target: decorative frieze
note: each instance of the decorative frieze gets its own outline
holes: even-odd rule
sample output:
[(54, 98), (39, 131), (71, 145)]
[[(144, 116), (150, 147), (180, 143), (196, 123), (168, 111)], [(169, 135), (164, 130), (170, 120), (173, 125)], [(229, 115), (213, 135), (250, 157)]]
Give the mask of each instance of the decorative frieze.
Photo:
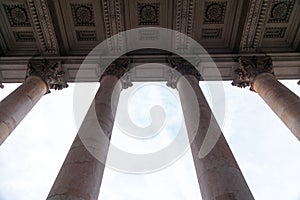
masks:
[(271, 13), (270, 11), (270, 16), (268, 22), (271, 23), (288, 23), (291, 12), (294, 4), (294, 0), (274, 0), (272, 6)]
[(139, 25), (159, 25), (159, 17), (160, 3), (142, 3), (138, 2), (137, 9), (138, 7), (138, 17)]
[(29, 19), (28, 12), (25, 4), (8, 4), (10, 5), (4, 4), (3, 6), (7, 17), (11, 27), (30, 27), (31, 25)]
[(26, 78), (30, 76), (37, 76), (39, 77), (47, 83), (49, 90), (48, 92), (50, 93), (50, 89), (60, 90), (69, 86), (66, 82), (64, 77), (65, 73), (61, 68), (61, 66), (59, 62), (44, 60), (41, 62), (29, 62), (28, 67)]
[[(254, 57), (240, 57), (239, 60), (239, 67), (234, 71), (236, 78), (233, 80), (232, 85), (237, 87), (244, 88), (251, 85), (257, 75), (264, 73), (270, 73), (274, 75), (272, 61), (271, 57), (268, 56), (264, 57), (258, 57), (252, 56)], [(251, 87), (250, 90), (254, 90)]]
[(72, 2), (71, 6), (73, 18), (74, 24), (76, 26), (95, 26), (94, 18), (93, 9), (92, 3), (78, 4), (73, 4)]
[(39, 42), (41, 53), (45, 55), (58, 55), (59, 53), (59, 48), (53, 24), (47, 2), (47, 0), (27, 0), (34, 27), (36, 31), (37, 38)]
[(225, 15), (226, 11), (227, 3), (226, 1), (217, 1), (219, 2), (211, 1), (206, 1), (205, 4), (204, 20), (204, 24), (223, 24), (224, 22)]

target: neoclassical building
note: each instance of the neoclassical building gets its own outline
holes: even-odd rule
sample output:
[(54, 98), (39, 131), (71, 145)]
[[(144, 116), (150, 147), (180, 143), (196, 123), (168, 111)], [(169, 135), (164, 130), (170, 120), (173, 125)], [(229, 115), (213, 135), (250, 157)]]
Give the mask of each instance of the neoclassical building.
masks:
[[(259, 95), (289, 129), (296, 138), (300, 140), (300, 98), (278, 81), (280, 79), (300, 79), (300, 0), (127, 0), (1, 0), (0, 5), (0, 87), (5, 87), (5, 83), (23, 83), (17, 89), (0, 102), (0, 144), (2, 144), (34, 106), (45, 95), (56, 95), (51, 90), (66, 90), (69, 82), (100, 82), (99, 88), (48, 196), (48, 200), (94, 200), (98, 198), (117, 106), (121, 91), (129, 87), (136, 81), (167, 81), (168, 86), (178, 91), (181, 103), (202, 198), (206, 200), (250, 200), (254, 198), (211, 110), (199, 86), (199, 81), (214, 81), (231, 80), (233, 87), (248, 87)], [(203, 157), (199, 156), (200, 148), (207, 134), (219, 135), (210, 152)], [(159, 63), (168, 67), (160, 67), (156, 65), (144, 67), (144, 63)], [(93, 143), (85, 143), (92, 138)], [(106, 137), (97, 137), (98, 133)], [(196, 100), (191, 102), (191, 95)]]

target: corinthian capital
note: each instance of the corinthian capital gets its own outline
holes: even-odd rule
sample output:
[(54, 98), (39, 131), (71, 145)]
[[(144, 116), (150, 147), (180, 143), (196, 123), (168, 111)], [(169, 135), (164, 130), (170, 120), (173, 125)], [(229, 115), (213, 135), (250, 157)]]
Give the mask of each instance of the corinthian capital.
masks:
[(195, 77), (198, 81), (201, 79), (201, 76), (197, 69), (191, 64), (187, 61), (183, 59), (179, 58), (171, 58), (168, 60), (172, 68), (169, 72), (169, 79), (166, 85), (174, 89), (176, 88), (176, 84), (178, 80), (181, 76), (187, 75), (191, 75)]
[(130, 59), (119, 59), (115, 61), (108, 66), (102, 75), (100, 80), (100, 82), (103, 77), (110, 75), (110, 76), (114, 76), (121, 80), (124, 89), (125, 89), (132, 86), (131, 78), (129, 70)]
[[(256, 76), (263, 73), (270, 73), (274, 75), (272, 62), (271, 57), (268, 56), (264, 57), (258, 57), (252, 56), (254, 57), (240, 57), (239, 60), (239, 66), (234, 72), (236, 76), (231, 85), (243, 88), (251, 85), (255, 79)], [(252, 88), (249, 89), (252, 90)]]
[(27, 72), (26, 78), (30, 76), (37, 76), (44, 80), (47, 85), (49, 90), (48, 93), (50, 93), (50, 89), (60, 90), (64, 88), (68, 87), (68, 85), (65, 80), (64, 75), (65, 74), (58, 62), (54, 61), (43, 60), (42, 62), (29, 62)]

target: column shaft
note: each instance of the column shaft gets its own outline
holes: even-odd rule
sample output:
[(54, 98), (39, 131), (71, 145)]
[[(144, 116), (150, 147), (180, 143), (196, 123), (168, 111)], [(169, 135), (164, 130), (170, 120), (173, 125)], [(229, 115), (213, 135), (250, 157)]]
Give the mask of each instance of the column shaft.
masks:
[(263, 73), (256, 76), (252, 84), (252, 89), (258, 93), (261, 97), (285, 124), (297, 138), (300, 141), (300, 98), (281, 83), (270, 73)]
[[(182, 106), (187, 129), (191, 144), (191, 149), (195, 165), (198, 180), (203, 200), (249, 200), (254, 199), (238, 165), (223, 135), (199, 86), (198, 81), (193, 75), (186, 75), (179, 78), (176, 86), (178, 90)], [(209, 134), (220, 135), (215, 144), (206, 156), (202, 157), (199, 156), (200, 149), (203, 143), (208, 130), (210, 130)], [(190, 99), (192, 95), (196, 95), (197, 101), (197, 105), (192, 104)], [(199, 106), (200, 114), (200, 120), (195, 120), (199, 115), (195, 110), (195, 106)], [(196, 132), (195, 138), (193, 138), (193, 132)]]
[[(122, 85), (118, 78), (114, 76), (104, 76), (101, 80), (100, 87), (90, 108), (82, 124), (74, 141), (55, 181), (47, 199), (50, 200), (63, 200), (67, 199), (78, 200), (97, 200), (105, 167), (105, 162), (109, 146), (109, 142), (112, 132), (116, 110), (120, 93), (122, 89)], [(100, 126), (106, 136), (101, 135)]]
[(46, 83), (40, 78), (36, 76), (31, 76), (26, 79), (24, 83), (20, 86), (13, 92), (0, 102), (0, 144), (2, 144), (9, 135), (23, 119), (43, 95), (47, 93), (48, 87)]

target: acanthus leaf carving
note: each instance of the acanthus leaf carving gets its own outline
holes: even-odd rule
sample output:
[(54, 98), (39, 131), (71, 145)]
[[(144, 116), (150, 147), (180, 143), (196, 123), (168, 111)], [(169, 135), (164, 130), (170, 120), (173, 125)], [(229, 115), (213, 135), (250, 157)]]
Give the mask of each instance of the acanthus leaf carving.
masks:
[[(101, 79), (106, 76), (114, 76), (118, 78), (119, 79), (121, 79), (129, 70), (130, 59), (117, 59), (106, 68), (102, 75), (100, 79), (100, 83), (101, 81)], [(126, 79), (125, 77), (124, 81)]]
[(251, 86), (257, 75), (264, 73), (270, 73), (274, 75), (272, 61), (271, 57), (268, 56), (264, 57), (258, 57), (252, 56), (254, 57), (240, 57), (239, 60), (239, 66), (234, 72), (236, 76), (232, 83), (233, 86), (238, 86), (236, 87), (244, 88), (248, 86), (250, 86), (250, 90), (254, 91), (253, 90)]
[(67, 82), (65, 80), (65, 76), (64, 78), (65, 73), (61, 68), (61, 66), (59, 62), (53, 61), (44, 60), (41, 62), (29, 62), (28, 65), (27, 73), (26, 78), (30, 76), (37, 76), (41, 78), (48, 85), (48, 89), (49, 89), (48, 93), (50, 93), (50, 89), (60, 90), (64, 88), (67, 88), (68, 86)]
[(193, 76), (199, 81), (201, 78), (201, 76), (199, 72), (192, 64), (185, 60), (181, 58), (169, 58), (168, 61), (172, 68), (169, 71), (169, 78), (166, 85), (174, 89), (176, 88), (177, 80), (178, 82), (179, 78), (185, 75), (189, 75)]

